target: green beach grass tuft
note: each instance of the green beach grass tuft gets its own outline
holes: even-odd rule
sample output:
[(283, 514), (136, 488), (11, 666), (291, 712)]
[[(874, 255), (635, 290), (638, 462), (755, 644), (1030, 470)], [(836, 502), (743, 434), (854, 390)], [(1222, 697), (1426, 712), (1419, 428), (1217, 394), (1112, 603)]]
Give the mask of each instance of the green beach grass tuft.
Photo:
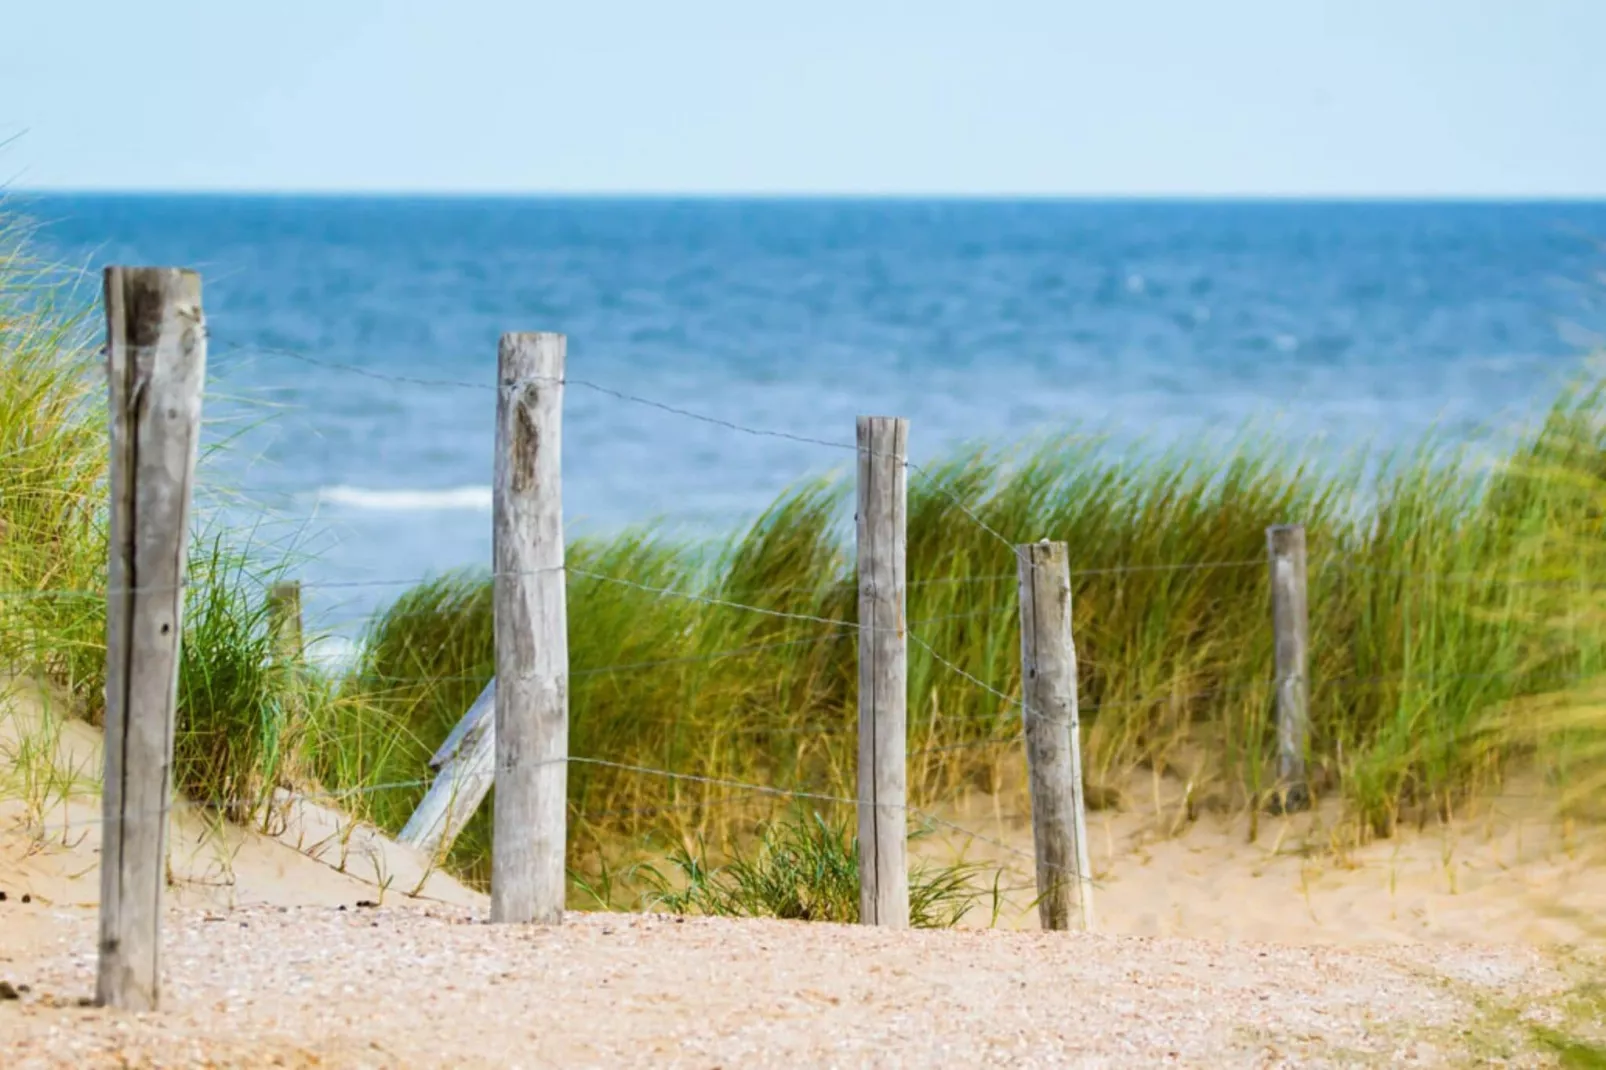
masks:
[[(1519, 696), (1543, 694), (1600, 666), (1602, 630), (1579, 622), (1563, 635), (1537, 617), (1571, 593), (1557, 582), (1574, 564), (1555, 531), (1585, 532), (1596, 513), (1528, 476), (1536, 465), (1601, 467), (1600, 393), (1582, 388), (1564, 393), (1545, 420), (1499, 463), (1474, 464), (1468, 451), (1428, 446), (1398, 457), (1333, 469), (1287, 460), (1259, 443), (1155, 458), (1113, 454), (1078, 440), (1015, 456), (980, 449), (960, 454), (911, 482), (909, 507), (911, 803), (929, 807), (967, 791), (1020, 790), (1018, 613), (1013, 552), (986, 528), (1014, 543), (1049, 537), (1069, 543), (1088, 775), (1096, 791), (1141, 768), (1203, 767), (1202, 789), (1230, 808), (1255, 809), (1271, 791), (1274, 730), (1265, 527), (1286, 521), (1306, 524), (1311, 554), (1311, 771), (1316, 792), (1345, 800), (1358, 837), (1389, 834), (1397, 822), (1447, 815), (1537, 744), (1491, 738), (1488, 717)], [(570, 547), (571, 753), (684, 774), (838, 795), (853, 794), (856, 657), (852, 563), (839, 521), (850, 487), (827, 481), (786, 494), (749, 530), (716, 548), (664, 543), (641, 531)], [(493, 672), (490, 582), (461, 574), (407, 593), (373, 623), (350, 693), (373, 697), (390, 721), (386, 776), (412, 775)], [(570, 769), (573, 823), (580, 852), (662, 830), (693, 838), (748, 828), (766, 803), (726, 786), (577, 764)], [(454, 865), (482, 874), (490, 825), (483, 814), (458, 843)], [(729, 602), (840, 622), (840, 626), (752, 613)], [(416, 798), (402, 797), (385, 822), (403, 821)]]
[[(853, 924), (860, 920), (860, 883), (857, 839), (847, 821), (832, 823), (817, 813), (796, 810), (765, 828), (753, 850), (737, 849), (724, 864), (712, 863), (705, 843), (676, 844), (664, 852), (669, 872), (650, 862), (636, 865), (631, 883), (642, 886), (645, 906), (674, 913), (732, 917), (760, 917)], [(969, 862), (935, 866), (916, 863), (910, 874), (910, 924), (918, 929), (952, 927), (989, 894), (984, 882), (986, 867)], [(992, 903), (995, 919), (999, 902), (995, 881)]]
[[(97, 724), (104, 712), (107, 549), (105, 504), (108, 455), (102, 369), (97, 356), (89, 295), (60, 282), (58, 272), (29, 258), (26, 228), (0, 220), (0, 676), (32, 679), (71, 701), (73, 716)], [(245, 534), (211, 529), (203, 518), (192, 536), (178, 687), (174, 783), (186, 796), (236, 821), (257, 821), (276, 786), (307, 786), (306, 766), (316, 728), (348, 720), (353, 705), (299, 662), (273, 656), (265, 589), (284, 564), (263, 560)], [(8, 755), (14, 766), (0, 784), (27, 785), (49, 779), (52, 747), (30, 747)]]

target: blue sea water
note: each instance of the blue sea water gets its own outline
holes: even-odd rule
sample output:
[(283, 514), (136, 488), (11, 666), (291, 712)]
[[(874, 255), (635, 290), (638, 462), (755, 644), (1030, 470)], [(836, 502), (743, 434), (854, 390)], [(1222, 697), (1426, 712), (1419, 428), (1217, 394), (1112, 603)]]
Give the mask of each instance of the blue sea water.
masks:
[[(1550, 398), (1606, 324), (1600, 280), (1606, 204), (1013, 202), (481, 199), (33, 195), (8, 202), (40, 224), (38, 247), (55, 261), (94, 272), (107, 263), (187, 265), (202, 270), (211, 339), (210, 441), (228, 444), (204, 460), (207, 485), (228, 489), (235, 516), (263, 516), (261, 540), (294, 539), (314, 555), (301, 565), (311, 607), (335, 626), (392, 597), (397, 588), (319, 585), (405, 578), (487, 563), (496, 340), (506, 330), (555, 330), (568, 334), (570, 375), (739, 424), (850, 444), (857, 413), (907, 415), (916, 461), (977, 439), (1005, 444), (1032, 436), (1098, 430), (1126, 443), (1159, 447), (1259, 421), (1320, 448), (1414, 443), (1434, 425), (1457, 437), (1512, 426)], [(842, 468), (851, 455), (784, 437), (759, 437), (571, 386), (567, 393), (563, 450), (567, 518), (579, 532), (654, 521), (686, 533), (722, 532), (754, 515), (792, 482)]]

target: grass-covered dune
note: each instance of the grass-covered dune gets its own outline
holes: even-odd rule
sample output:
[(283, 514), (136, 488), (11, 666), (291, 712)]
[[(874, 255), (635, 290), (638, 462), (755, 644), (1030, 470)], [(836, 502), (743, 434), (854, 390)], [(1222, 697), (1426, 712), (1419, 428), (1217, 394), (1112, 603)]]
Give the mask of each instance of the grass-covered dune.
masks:
[[(1600, 526), (1592, 491), (1602, 473), (1601, 394), (1589, 388), (1568, 392), (1508, 456), (1492, 463), (1430, 445), (1404, 456), (1336, 469), (1287, 461), (1285, 453), (1258, 445), (1139, 458), (1078, 441), (1017, 456), (982, 449), (956, 455), (911, 481), (909, 508), (911, 801), (924, 806), (964, 790), (1019, 784), (1019, 664), (1015, 559), (1008, 543), (1051, 537), (1070, 544), (1087, 770), (1095, 786), (1111, 786), (1140, 763), (1187, 774), (1201, 806), (1249, 807), (1271, 789), (1274, 726), (1266, 526), (1290, 521), (1307, 525), (1310, 557), (1312, 767), (1316, 792), (1345, 800), (1361, 834), (1387, 834), (1398, 820), (1452, 812), (1468, 792), (1494, 784), (1510, 760), (1555, 742), (1492, 732), (1490, 719), (1514, 700), (1567, 686), (1599, 667), (1602, 630), (1557, 624), (1595, 585), (1579, 565), (1575, 542)], [(644, 531), (570, 547), (571, 753), (636, 766), (841, 795), (853, 793), (856, 672), (852, 549), (840, 535), (852, 486), (819, 482), (784, 495), (752, 528), (716, 549), (665, 542)], [(361, 746), (337, 748), (324, 778), (348, 785), (411, 776), (493, 672), (490, 581), (466, 574), (409, 590), (373, 624), (346, 690), (380, 721), (360, 728)], [(654, 830), (725, 831), (773, 807), (773, 800), (729, 787), (577, 763), (569, 773), (579, 849)], [(483, 814), (459, 844), (457, 864), (483, 873), (489, 822)], [(372, 800), (381, 822), (402, 822), (417, 796), (404, 792)], [(844, 623), (836, 625), (738, 609), (740, 605)]]
[[(1183, 771), (1200, 806), (1252, 807), (1269, 789), (1274, 736), (1265, 527), (1290, 521), (1306, 524), (1311, 558), (1311, 768), (1316, 792), (1345, 802), (1361, 834), (1387, 834), (1397, 821), (1449, 811), (1521, 760), (1570, 776), (1591, 730), (1543, 703), (1591, 679), (1601, 666), (1600, 525), (1606, 507), (1602, 393), (1589, 382), (1563, 396), (1506, 456), (1490, 463), (1446, 447), (1341, 467), (1302, 462), (1267, 444), (1177, 450), (1160, 457), (1118, 454), (1079, 438), (1024, 453), (974, 449), (914, 474), (909, 497), (910, 777), (914, 805), (928, 806), (968, 789), (1019, 791), (1019, 655), (1013, 542), (1060, 539), (1070, 546), (1087, 769), (1096, 789), (1112, 789), (1137, 765)], [(572, 754), (708, 779), (677, 779), (599, 764), (570, 767), (574, 863), (587, 872), (648, 834), (749, 833), (786, 803), (730, 785), (739, 781), (847, 796), (854, 786), (856, 654), (853, 560), (843, 535), (852, 486), (824, 480), (787, 492), (749, 529), (714, 547), (665, 541), (645, 529), (569, 547)], [(231, 532), (208, 528), (195, 534), (181, 670), (176, 782), (190, 796), (246, 817), (276, 784), (336, 792), (383, 825), (399, 829), (423, 791), (427, 759), (493, 672), (490, 583), (483, 575), (453, 575), (406, 592), (370, 625), (352, 670), (335, 680), (274, 655), (265, 586), (284, 569)], [(53, 290), (14, 240), (0, 239), (0, 656), (9, 672), (44, 677), (89, 720), (100, 716), (104, 647), (104, 386), (84, 294)], [(487, 872), (488, 806), (460, 840), (451, 864), (473, 878)]]

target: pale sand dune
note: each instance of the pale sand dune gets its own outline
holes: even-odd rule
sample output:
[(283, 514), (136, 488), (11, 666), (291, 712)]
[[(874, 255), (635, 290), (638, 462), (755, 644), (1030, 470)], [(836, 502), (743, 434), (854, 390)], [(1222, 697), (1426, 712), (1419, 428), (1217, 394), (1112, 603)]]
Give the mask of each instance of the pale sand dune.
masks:
[[(477, 909), (485, 898), (433, 867), (415, 852), (331, 808), (280, 792), (268, 834), (214, 822), (191, 806), (175, 800), (170, 836), (171, 902), (176, 906), (220, 908), (242, 905), (327, 906), (410, 897)], [(27, 894), (43, 903), (92, 908), (98, 905), (101, 743), (99, 732), (85, 723), (56, 716), (37, 695), (16, 694), (0, 713), (0, 888), (14, 898)], [(33, 775), (45, 763), (18, 760), (41, 749), (54, 754), (55, 780)]]
[[(1592, 945), (1606, 938), (1606, 831), (1595, 826), (1563, 829), (1549, 816), (1549, 800), (1523, 784), (1450, 824), (1403, 828), (1390, 838), (1344, 848), (1335, 809), (1285, 818), (1263, 816), (1253, 844), (1246, 818), (1206, 814), (1191, 822), (1179, 819), (1180, 785), (1139, 777), (1126, 786), (1127, 809), (1088, 815), (1098, 932), (1325, 945), (1419, 942)], [(176, 802), (171, 837), (172, 903), (214, 908), (246, 904), (317, 906), (406, 896), (480, 909), (486, 898), (431, 867), (416, 853), (329, 807), (281, 794), (270, 836), (207, 820), (193, 808)], [(14, 703), (0, 719), (0, 769), (13, 765), (9, 781), (0, 781), (0, 888), (56, 904), (92, 907), (97, 903), (100, 745), (98, 731), (80, 722), (51, 717), (38, 702)], [(971, 837), (941, 826), (915, 844), (915, 860), (964, 858), (1002, 869), (1006, 898), (996, 924), (1006, 928), (1034, 928), (1030, 826), (1018, 790), (1001, 797), (979, 796), (931, 812), (978, 835)], [(61, 779), (55, 784), (19, 783), (15, 756), (24, 747), (53, 749)], [(993, 921), (985, 905), (966, 918), (969, 926)]]
[[(1393, 836), (1354, 847), (1332, 805), (1315, 814), (1262, 818), (1253, 844), (1247, 818), (1208, 814), (1179, 823), (1175, 787), (1163, 784), (1160, 807), (1129, 790), (1134, 808), (1124, 813), (1096, 812), (1088, 816), (1097, 931), (1117, 934), (1323, 945), (1509, 943), (1539, 945), (1606, 945), (1606, 831), (1596, 826), (1564, 827), (1552, 817), (1552, 800), (1519, 784), (1503, 796), (1479, 802), (1469, 815), (1446, 824), (1402, 828)], [(1029, 819), (989, 797), (976, 797), (959, 806), (937, 809), (935, 815), (978, 833), (981, 839), (938, 827), (915, 856), (947, 861), (959, 856), (1006, 868), (1006, 886), (1030, 889), (1032, 843)], [(1037, 927), (1031, 891), (1014, 892), (997, 922), (1004, 927)]]

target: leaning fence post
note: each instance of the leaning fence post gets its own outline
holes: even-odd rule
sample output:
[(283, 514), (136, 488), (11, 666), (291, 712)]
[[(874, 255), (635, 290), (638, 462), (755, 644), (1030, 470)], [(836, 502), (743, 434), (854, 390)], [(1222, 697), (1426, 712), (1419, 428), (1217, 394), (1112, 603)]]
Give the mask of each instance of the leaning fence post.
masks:
[(908, 928), (906, 719), (907, 639), (905, 626), (906, 470), (908, 421), (900, 418), (860, 417), (857, 422), (857, 563), (859, 640), (858, 817), (861, 923), (894, 928)]
[(1044, 541), (1018, 547), (1023, 687), (1022, 708), (1030, 789), (1040, 924), (1044, 929), (1063, 930), (1070, 928), (1072, 887), (1079, 904), (1083, 930), (1093, 929), (1092, 879), (1087, 840), (1080, 752), (1077, 668), (1072, 631), (1072, 604), (1066, 543)]
[(566, 339), (559, 333), (504, 334), (500, 343), (493, 510), (494, 603), (496, 664), (491, 921), (559, 923), (565, 906), (566, 797), (568, 745), (568, 673), (560, 439)]
[(1267, 534), (1271, 571), (1272, 612), (1274, 632), (1278, 754), (1278, 792), (1271, 802), (1275, 812), (1295, 812), (1308, 808), (1310, 801), (1305, 769), (1308, 726), (1307, 654), (1308, 650), (1307, 560), (1305, 531), (1302, 525), (1281, 525), (1268, 528)]
[(110, 267), (104, 273), (110, 429), (107, 654), (100, 921), (96, 999), (99, 1004), (129, 1010), (154, 1010), (160, 1002), (160, 930), (166, 870), (166, 845), (188, 528), (205, 374), (206, 344), (199, 275), (182, 269)]
[(398, 836), (398, 842), (411, 846), (435, 860), (448, 851), (491, 789), (495, 762), (496, 738), (494, 716), (496, 705), (496, 682), (494, 678), (481, 692), (468, 711), (428, 763), (435, 776), (430, 789)]

